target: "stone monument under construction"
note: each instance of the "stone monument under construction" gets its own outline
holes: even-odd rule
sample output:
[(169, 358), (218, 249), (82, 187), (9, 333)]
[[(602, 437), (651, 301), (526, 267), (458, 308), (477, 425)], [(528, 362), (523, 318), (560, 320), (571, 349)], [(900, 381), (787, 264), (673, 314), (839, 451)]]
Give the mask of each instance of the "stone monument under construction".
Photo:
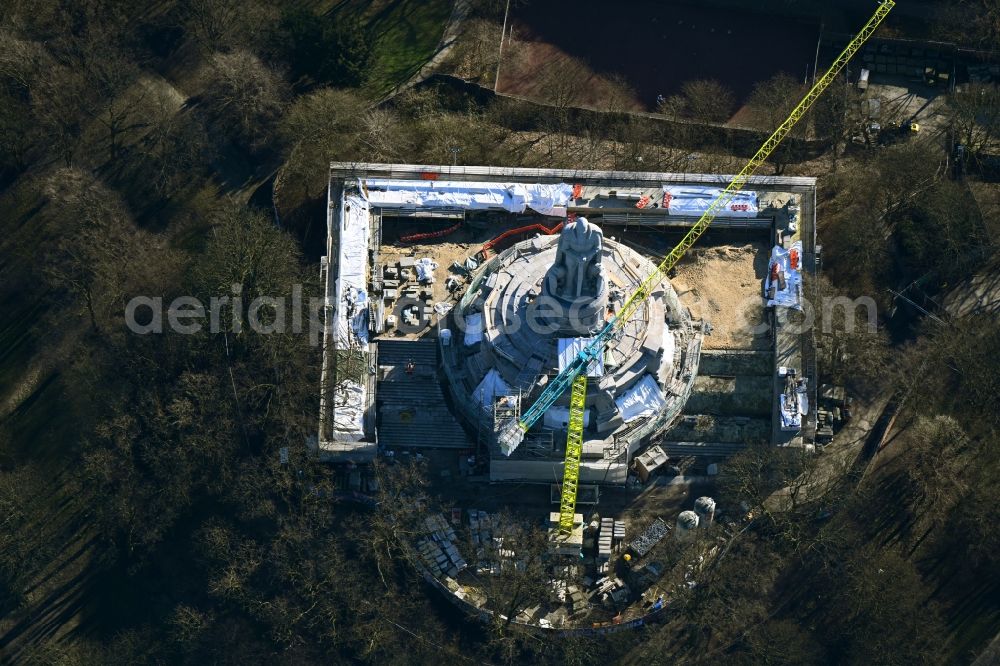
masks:
[[(601, 228), (582, 217), (567, 222), (559, 235), (538, 236), (515, 245), (479, 267), (469, 287), (445, 325), (453, 330), (441, 352), (454, 404), (491, 450), (490, 480), (552, 482), (561, 479), (569, 410), (567, 393), (554, 405), (509, 456), (497, 444), (497, 433), (527, 408), (554, 376), (570, 362), (645, 279), (657, 270), (652, 262), (613, 238), (605, 238)], [(590, 364), (580, 482), (585, 483), (624, 484), (630, 459), (647, 439), (674, 423), (688, 397), (697, 368), (702, 334), (665, 278), (653, 288), (634, 316), (615, 333), (601, 358)]]

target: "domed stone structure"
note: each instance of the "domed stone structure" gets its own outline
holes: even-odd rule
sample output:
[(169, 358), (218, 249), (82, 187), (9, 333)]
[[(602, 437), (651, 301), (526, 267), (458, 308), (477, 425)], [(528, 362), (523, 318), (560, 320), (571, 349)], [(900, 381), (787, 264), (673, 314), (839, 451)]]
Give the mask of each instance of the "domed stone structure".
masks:
[[(568, 392), (550, 408), (511, 455), (497, 445), (497, 433), (528, 408), (554, 376), (567, 365), (646, 278), (657, 270), (653, 263), (629, 247), (603, 235), (600, 228), (583, 218), (567, 223), (559, 236), (538, 236), (514, 246), (482, 265), (449, 321), (450, 342), (441, 349), (454, 404), (491, 450), (491, 480), (553, 481), (560, 479), (568, 419)], [(581, 482), (620, 484), (625, 482), (629, 460), (650, 436), (672, 424), (689, 396), (701, 347), (701, 333), (666, 279), (653, 287), (632, 318), (615, 332), (602, 357), (589, 366)]]

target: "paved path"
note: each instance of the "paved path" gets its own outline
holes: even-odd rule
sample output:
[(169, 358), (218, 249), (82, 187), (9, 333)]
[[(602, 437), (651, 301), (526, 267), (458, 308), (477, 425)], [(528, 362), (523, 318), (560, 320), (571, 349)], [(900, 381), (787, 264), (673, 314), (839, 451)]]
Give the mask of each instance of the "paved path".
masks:
[(794, 481), (771, 494), (765, 501), (770, 511), (785, 511), (790, 509), (793, 494), (798, 505), (821, 498), (834, 488), (853, 470), (863, 469), (870, 458), (864, 455), (870, 441), (883, 439), (886, 432), (883, 419), (890, 401), (888, 396), (883, 396), (868, 404), (856, 403), (854, 415), (836, 435), (831, 443), (824, 447), (815, 464)]

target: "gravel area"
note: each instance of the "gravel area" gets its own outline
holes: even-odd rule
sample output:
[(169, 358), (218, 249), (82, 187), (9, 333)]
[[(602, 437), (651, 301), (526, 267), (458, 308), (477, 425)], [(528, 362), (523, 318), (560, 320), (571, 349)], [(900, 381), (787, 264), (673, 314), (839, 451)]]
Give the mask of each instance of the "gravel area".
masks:
[(742, 246), (725, 246), (691, 250), (688, 255), (676, 268), (676, 277), (671, 281), (683, 304), (689, 307), (694, 318), (702, 318), (711, 323), (713, 329), (711, 335), (705, 337), (703, 345), (704, 349), (768, 349), (770, 345), (767, 331), (753, 332), (752, 327), (759, 323), (764, 313), (761, 296), (762, 282), (766, 274), (768, 251), (763, 243), (753, 243)]

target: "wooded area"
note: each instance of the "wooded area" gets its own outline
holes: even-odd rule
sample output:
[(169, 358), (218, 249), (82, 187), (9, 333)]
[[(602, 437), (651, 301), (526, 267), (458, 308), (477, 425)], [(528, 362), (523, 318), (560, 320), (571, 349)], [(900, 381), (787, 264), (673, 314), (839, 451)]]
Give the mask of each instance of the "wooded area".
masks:
[[(405, 530), (427, 493), (424, 466), (377, 466), (383, 512), (342, 500), (335, 469), (309, 459), (305, 441), (316, 433), (320, 359), (307, 334), (201, 331), (193, 335), (134, 335), (123, 326), (124, 305), (134, 296), (241, 296), (242, 315), (256, 296), (318, 295), (329, 160), (593, 168), (733, 173), (744, 158), (716, 137), (737, 102), (719, 81), (691, 81), (661, 105), (664, 123), (622, 112), (577, 114), (572, 87), (562, 87), (544, 113), (502, 96), (488, 103), (429, 85), (392, 94), (433, 55), (452, 9), (450, 2), (265, 2), (261, 0), (10, 0), (0, 10), (0, 524), (0, 659), (25, 664), (246, 663), (556, 663), (914, 664), (969, 663), (1000, 628), (1000, 510), (994, 496), (1000, 477), (1000, 332), (995, 311), (959, 316), (937, 307), (926, 317), (889, 293), (915, 283), (931, 304), (966, 288), (971, 275), (996, 275), (998, 211), (980, 207), (965, 181), (951, 178), (942, 146), (929, 138), (863, 152), (850, 146), (852, 101), (839, 95), (823, 101), (800, 137), (826, 145), (820, 156), (789, 148), (773, 164), (774, 171), (822, 176), (818, 216), (824, 252), (822, 292), (874, 297), (884, 316), (877, 331), (833, 329), (819, 337), (820, 373), (876, 409), (891, 395), (903, 405), (890, 445), (869, 470), (849, 468), (819, 501), (803, 490), (829, 464), (822, 455), (801, 458), (758, 445), (732, 459), (721, 485), (728, 499), (756, 508), (757, 518), (657, 625), (604, 637), (544, 638), (498, 620), (487, 624), (462, 616), (424, 584), (404, 554)], [(997, 88), (987, 85), (948, 101), (949, 120), (974, 160), (989, 161), (1000, 131)], [(472, 2), (469, 31), (453, 52), (489, 77), (487, 37), (498, 31), (504, 2)], [(798, 81), (781, 74), (758, 84), (748, 103), (756, 129), (771, 129), (801, 92)], [(544, 572), (531, 567), (499, 577), (494, 595), (516, 608), (544, 588)], [(976, 41), (996, 46), (995, 2), (976, 14)], [(525, 549), (540, 548), (541, 533), (518, 527), (512, 534)]]

